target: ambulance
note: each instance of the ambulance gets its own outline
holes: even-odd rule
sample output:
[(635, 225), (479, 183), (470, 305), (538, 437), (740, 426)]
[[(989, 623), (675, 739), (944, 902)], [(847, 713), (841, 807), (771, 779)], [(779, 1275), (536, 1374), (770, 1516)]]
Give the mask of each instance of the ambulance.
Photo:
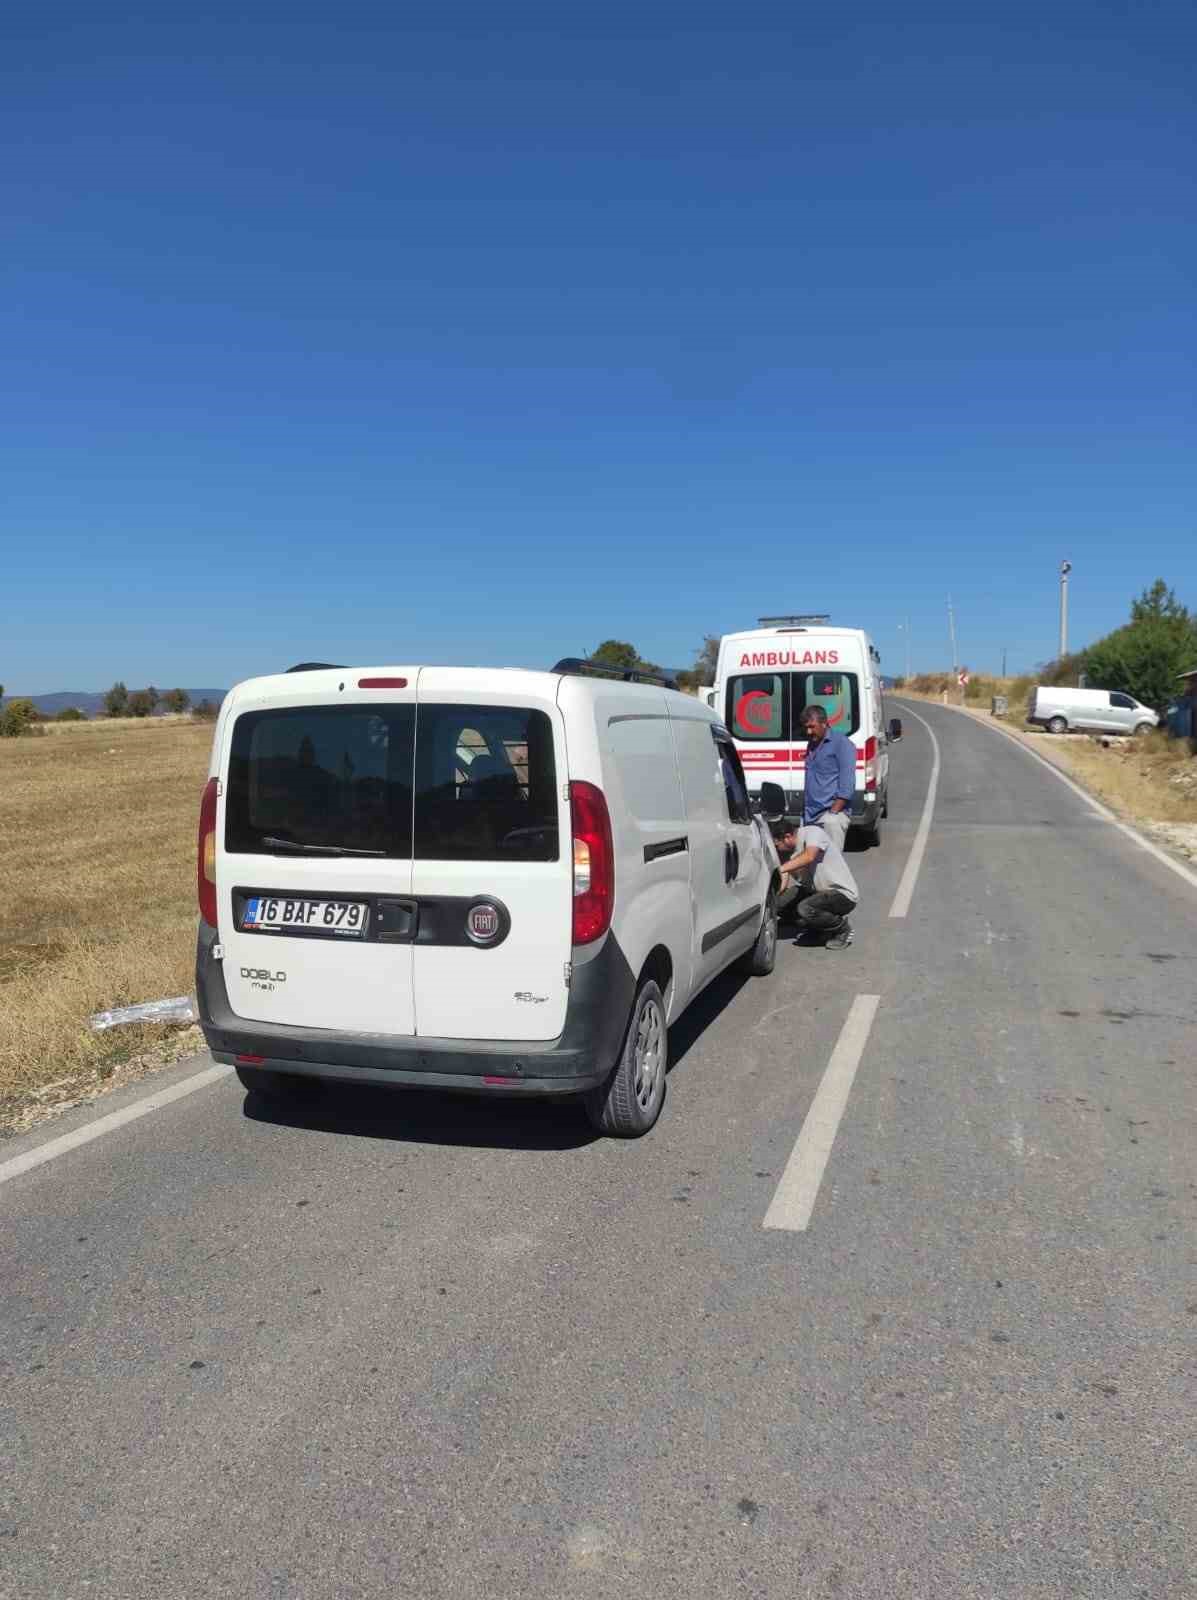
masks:
[(761, 618), (756, 629), (723, 635), (719, 645), (714, 705), (734, 738), (750, 787), (758, 799), (761, 781), (776, 782), (786, 793), (788, 818), (800, 819), (803, 805), (806, 741), (800, 715), (806, 706), (822, 706), (830, 727), (848, 736), (856, 748), (856, 783), (851, 812), (851, 829), (874, 845), (880, 844), (882, 819), (888, 814), (889, 746), (902, 737), (900, 721), (886, 723), (879, 655), (868, 634), (859, 629), (832, 626), (826, 614)]

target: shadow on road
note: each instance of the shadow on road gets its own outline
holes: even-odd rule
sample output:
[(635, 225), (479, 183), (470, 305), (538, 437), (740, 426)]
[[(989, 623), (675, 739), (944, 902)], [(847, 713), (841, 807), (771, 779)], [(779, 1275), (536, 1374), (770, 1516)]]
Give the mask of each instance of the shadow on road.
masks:
[[(269, 1096), (257, 1091), (247, 1092), (242, 1111), (247, 1120), (319, 1133), (437, 1145), (484, 1148), (564, 1151), (586, 1147), (600, 1137), (589, 1126), (579, 1100), (499, 1100), (427, 1089), (391, 1090), (297, 1078), (294, 1096)], [(668, 1071), (672, 1073), (705, 1031), (732, 1002), (750, 978), (727, 971), (711, 983), (669, 1031), (670, 1057)]]
[(242, 1113), (249, 1120), (319, 1133), (435, 1145), (522, 1150), (570, 1150), (585, 1147), (598, 1137), (589, 1126), (579, 1103), (572, 1101), (501, 1101), (427, 1090), (386, 1091), (355, 1085), (304, 1083), (294, 1101), (247, 1092)]
[(725, 972), (711, 983), (686, 1010), (679, 1021), (669, 1029), (670, 1060), (668, 1071), (672, 1073), (704, 1032), (732, 1002), (740, 991), (752, 979), (734, 972)]

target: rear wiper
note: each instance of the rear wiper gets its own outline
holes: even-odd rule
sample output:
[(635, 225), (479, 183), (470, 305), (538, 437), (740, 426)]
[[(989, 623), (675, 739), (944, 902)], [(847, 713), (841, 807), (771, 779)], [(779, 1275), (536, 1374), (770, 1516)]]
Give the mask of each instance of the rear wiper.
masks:
[(383, 857), (386, 853), (382, 850), (364, 849), (314, 844), (306, 844), (273, 836), (266, 836), (259, 842), (266, 848), (275, 851), (334, 857), (356, 856), (361, 857)]

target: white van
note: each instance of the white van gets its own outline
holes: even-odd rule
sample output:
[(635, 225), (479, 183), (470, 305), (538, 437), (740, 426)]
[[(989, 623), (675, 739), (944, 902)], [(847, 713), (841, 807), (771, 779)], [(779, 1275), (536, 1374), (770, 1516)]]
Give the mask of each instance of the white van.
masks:
[(584, 1094), (590, 1121), (603, 1132), (631, 1137), (651, 1128), (664, 1102), (668, 1027), (708, 983), (734, 961), (762, 976), (774, 966), (780, 884), (777, 855), (765, 820), (753, 815), (736, 747), (713, 711), (661, 681), (567, 660), (550, 672), (395, 666), (348, 668), (311, 664), (238, 685), (224, 698), (217, 724), (199, 831), (197, 991), (204, 1033), (215, 1060), (233, 1064), (247, 1089), (291, 1095), (312, 1079), (457, 1089), (511, 1096)]
[(1131, 735), (1148, 733), (1160, 724), (1158, 714), (1126, 693), (1106, 690), (1038, 686), (1032, 691), (1026, 721), (1055, 733), (1075, 731)]
[(785, 789), (788, 816), (799, 818), (802, 813), (806, 740), (800, 717), (805, 706), (823, 706), (830, 726), (850, 737), (856, 748), (857, 777), (850, 824), (879, 845), (882, 819), (888, 814), (889, 745), (901, 737), (901, 721), (886, 723), (878, 652), (864, 630), (830, 626), (826, 615), (761, 618), (758, 628), (725, 635), (719, 645), (715, 706), (731, 731), (751, 786), (770, 779)]

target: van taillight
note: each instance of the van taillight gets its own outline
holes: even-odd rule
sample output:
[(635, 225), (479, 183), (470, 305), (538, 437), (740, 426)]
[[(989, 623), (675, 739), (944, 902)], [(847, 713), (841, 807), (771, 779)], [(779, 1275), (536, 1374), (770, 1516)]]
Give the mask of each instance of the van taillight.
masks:
[(877, 741), (876, 736), (870, 736), (866, 741), (864, 753), (865, 759), (865, 788), (866, 792), (876, 791), (876, 775)]
[(573, 944), (580, 945), (590, 943), (604, 935), (611, 924), (614, 898), (614, 851), (609, 811), (602, 791), (590, 783), (575, 780), (569, 785), (573, 844)]
[(216, 822), (218, 783), (214, 777), (206, 783), (201, 802), (197, 850), (197, 895), (200, 915), (203, 921), (213, 927), (217, 927), (216, 859)]

